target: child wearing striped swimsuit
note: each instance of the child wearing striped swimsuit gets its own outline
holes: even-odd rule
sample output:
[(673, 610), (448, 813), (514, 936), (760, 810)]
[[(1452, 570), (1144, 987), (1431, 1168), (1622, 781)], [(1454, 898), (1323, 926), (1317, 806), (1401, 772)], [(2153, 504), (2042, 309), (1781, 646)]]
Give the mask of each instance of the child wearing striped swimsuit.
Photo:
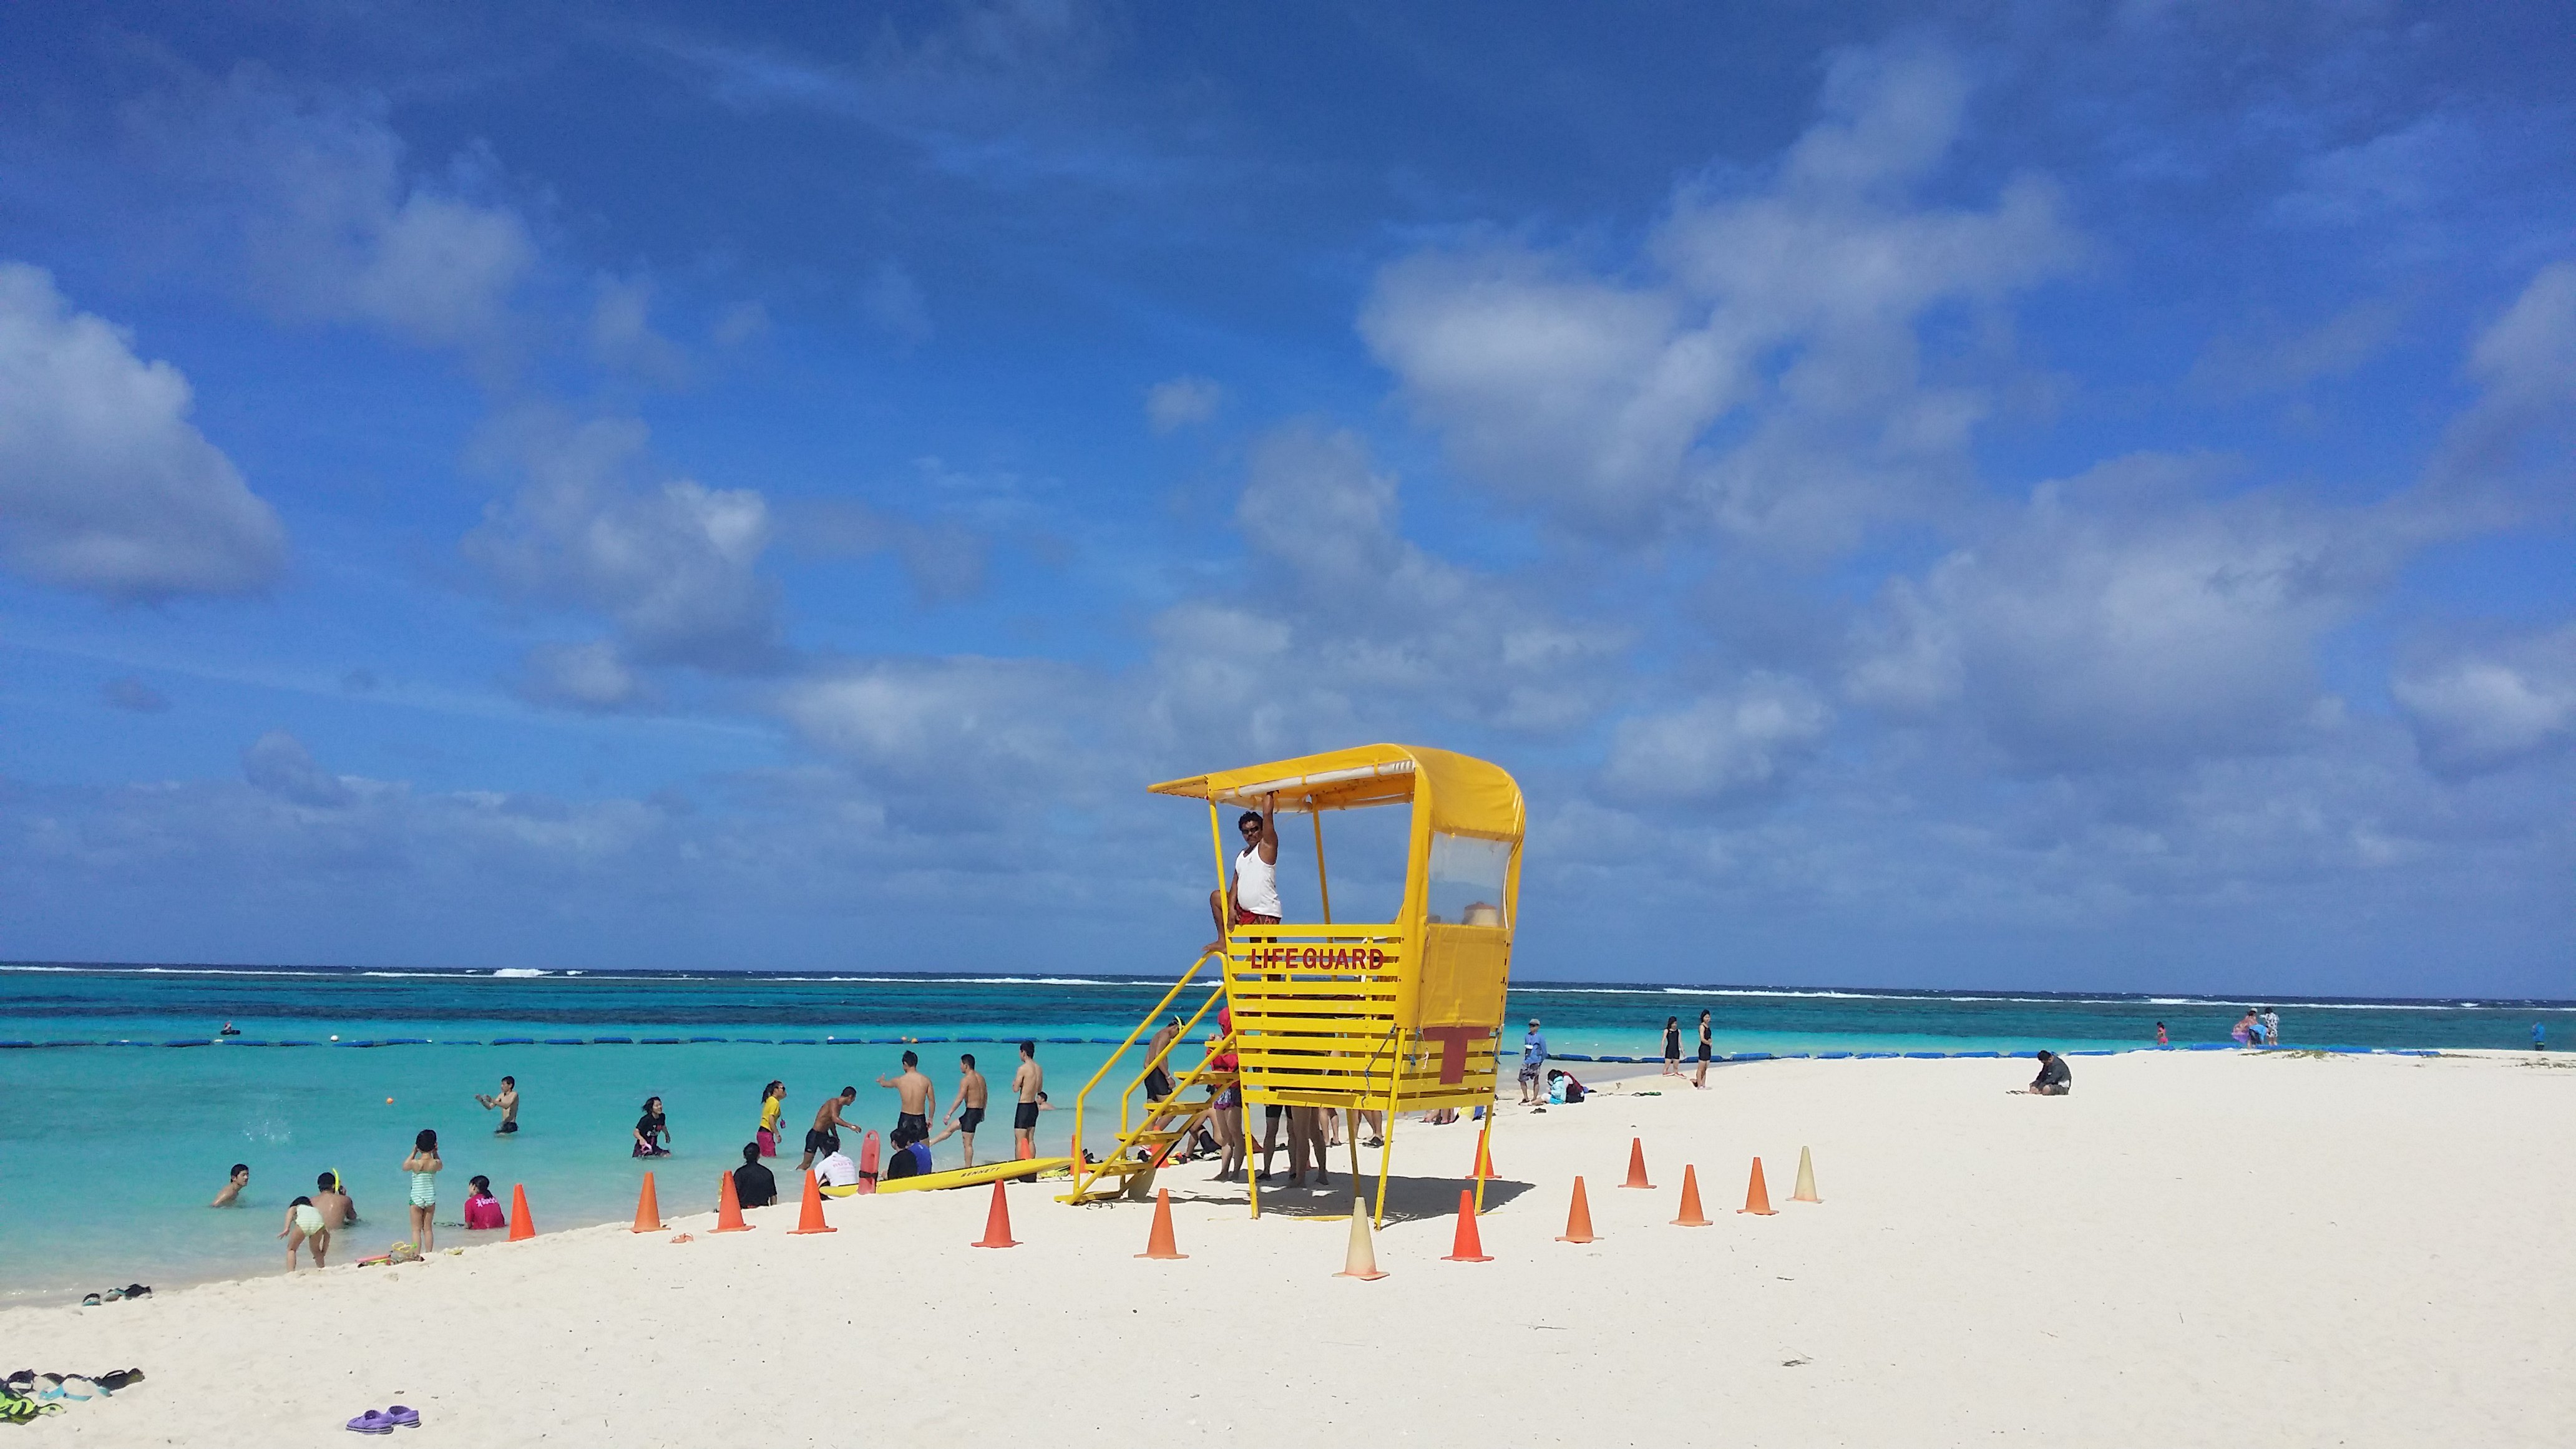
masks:
[(417, 1134), (415, 1149), (404, 1161), (403, 1169), (411, 1175), (409, 1206), (413, 1239), (419, 1251), (424, 1254), (432, 1250), (433, 1220), (436, 1197), (434, 1175), (443, 1165), (439, 1153), (435, 1130), (424, 1129)]

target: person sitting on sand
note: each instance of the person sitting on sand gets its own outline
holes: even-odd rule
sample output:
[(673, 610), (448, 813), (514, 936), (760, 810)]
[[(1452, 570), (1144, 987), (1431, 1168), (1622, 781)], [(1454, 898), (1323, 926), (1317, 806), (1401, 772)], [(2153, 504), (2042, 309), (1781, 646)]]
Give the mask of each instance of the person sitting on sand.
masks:
[(1588, 1095), (1590, 1090), (1569, 1073), (1561, 1070), (1551, 1070), (1548, 1074), (1548, 1100), (1554, 1104), (1580, 1104)]
[(314, 1268), (324, 1267), (331, 1231), (323, 1215), (309, 1197), (297, 1196), (290, 1205), (279, 1237), (287, 1240), (287, 1266), (290, 1272), (296, 1268), (299, 1248), (309, 1247)]
[(356, 1224), (359, 1219), (353, 1200), (335, 1172), (326, 1171), (317, 1175), (316, 1188), (310, 1199), (314, 1206), (321, 1211), (325, 1227), (336, 1231)]
[(898, 1149), (926, 1140), (929, 1135), (929, 1115), (936, 1110), (935, 1089), (929, 1078), (919, 1071), (917, 1052), (906, 1050), (901, 1055), (902, 1073), (890, 1080), (882, 1076), (875, 1080), (878, 1087), (896, 1089), (899, 1099), (898, 1119), (890, 1138), (891, 1145)]
[(519, 1102), (514, 1077), (505, 1075), (500, 1080), (499, 1092), (491, 1095), (477, 1094), (476, 1101), (487, 1110), (497, 1109), (503, 1114), (494, 1135), (513, 1135), (519, 1130), (516, 1118)]
[(2039, 1063), (2039, 1072), (2027, 1088), (2017, 1090), (2016, 1094), (2067, 1096), (2071, 1086), (2071, 1072), (2062, 1056), (2043, 1049), (2035, 1054)]
[(813, 1172), (819, 1186), (827, 1187), (842, 1187), (855, 1186), (862, 1180), (856, 1162), (836, 1148), (815, 1165)]
[(963, 1135), (964, 1166), (974, 1167), (974, 1135), (985, 1116), (989, 1089), (987, 1083), (978, 1070), (973, 1054), (960, 1054), (961, 1074), (955, 1101), (946, 1117), (948, 1128), (925, 1144), (932, 1147), (954, 1135)]
[(657, 1096), (647, 1099), (633, 1131), (634, 1141), (630, 1156), (641, 1158), (670, 1156), (669, 1136), (662, 1099)]
[(239, 1197), (248, 1184), (250, 1173), (248, 1164), (236, 1163), (230, 1169), (228, 1182), (211, 1201), (210, 1207), (226, 1207), (237, 1206)]
[(469, 1179), (470, 1192), (463, 1209), (463, 1228), (476, 1231), (498, 1229), (506, 1226), (506, 1214), (492, 1192), (489, 1176), (475, 1175)]
[(800, 1173), (812, 1169), (818, 1153), (834, 1154), (842, 1151), (837, 1129), (846, 1127), (855, 1133), (862, 1129), (841, 1116), (841, 1112), (856, 1100), (857, 1092), (856, 1086), (845, 1086), (838, 1095), (824, 1101), (805, 1137), (803, 1158), (797, 1168)]
[(420, 1253), (425, 1254), (432, 1250), (434, 1233), (435, 1175), (442, 1167), (435, 1130), (423, 1129), (416, 1136), (415, 1150), (404, 1159), (403, 1168), (411, 1177), (409, 1200), (412, 1239)]
[(774, 1175), (759, 1159), (761, 1155), (758, 1142), (745, 1145), (743, 1165), (732, 1173), (739, 1208), (748, 1208), (772, 1205), (777, 1199), (777, 1190)]

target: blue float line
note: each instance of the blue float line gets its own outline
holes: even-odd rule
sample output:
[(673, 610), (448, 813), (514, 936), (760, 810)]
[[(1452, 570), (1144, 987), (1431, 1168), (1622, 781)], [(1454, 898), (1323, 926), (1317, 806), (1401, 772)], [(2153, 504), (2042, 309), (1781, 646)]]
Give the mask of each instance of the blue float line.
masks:
[(543, 1044), (552, 1045), (584, 1045), (589, 1044), (585, 1039), (575, 1038), (568, 1038), (564, 1039), (545, 1039)]

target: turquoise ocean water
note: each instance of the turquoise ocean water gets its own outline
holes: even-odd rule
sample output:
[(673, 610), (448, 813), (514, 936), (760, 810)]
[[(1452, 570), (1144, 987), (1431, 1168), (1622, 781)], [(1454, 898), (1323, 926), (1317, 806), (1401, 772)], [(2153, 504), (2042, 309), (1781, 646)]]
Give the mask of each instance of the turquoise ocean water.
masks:
[[(365, 1217), (353, 1245), (371, 1253), (403, 1235), (401, 1162), (417, 1129), (436, 1128), (445, 1151), (440, 1220), (455, 1220), (471, 1174), (526, 1184), (540, 1229), (626, 1220), (643, 1170), (653, 1168), (666, 1214), (710, 1209), (716, 1173), (739, 1162), (767, 1079), (784, 1079), (791, 1147), (823, 1096), (858, 1085), (852, 1120), (890, 1128), (894, 1094), (873, 1086), (912, 1038), (946, 1105), (964, 1051), (1006, 1088), (1018, 1039), (1038, 1039), (1051, 1093), (1062, 1106), (1170, 982), (1088, 978), (408, 972), (0, 965), (0, 1301), (38, 1301), (136, 1280), (163, 1286), (275, 1269), (285, 1205), (327, 1167), (347, 1177)], [(2176, 1044), (2220, 1043), (2248, 1001), (2174, 997), (1527, 983), (1512, 988), (1513, 1025), (1536, 1014), (1559, 1055), (1653, 1057), (1665, 1016), (1713, 1010), (1720, 1053), (2109, 1051), (2143, 1047), (2161, 1019)], [(2576, 1044), (2576, 1003), (2358, 1000), (2275, 1000), (2289, 1044), (2395, 1049), (2527, 1048), (2536, 1021), (2560, 1048)], [(629, 1129), (649, 1094), (665, 1098), (676, 1155), (646, 1163), (628, 1155)], [(502, 1139), (473, 1097), (517, 1076), (523, 1131)], [(254, 1169), (242, 1210), (205, 1208), (235, 1160)], [(1007, 1111), (978, 1138), (982, 1157), (1008, 1154)], [(1062, 1151), (1071, 1113), (1043, 1117), (1040, 1150)], [(441, 1246), (471, 1241), (459, 1228), (441, 1231)], [(958, 1164), (953, 1138), (938, 1165)], [(226, 1021), (244, 1035), (217, 1042)]]

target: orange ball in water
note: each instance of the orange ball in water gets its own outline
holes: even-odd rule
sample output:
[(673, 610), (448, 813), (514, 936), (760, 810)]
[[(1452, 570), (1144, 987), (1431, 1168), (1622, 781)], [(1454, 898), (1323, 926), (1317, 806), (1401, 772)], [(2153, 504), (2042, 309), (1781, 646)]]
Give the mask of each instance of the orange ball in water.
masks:
[(395, 1099), (390, 1096), (385, 1099), (387, 1104), (389, 1105), (393, 1104)]

